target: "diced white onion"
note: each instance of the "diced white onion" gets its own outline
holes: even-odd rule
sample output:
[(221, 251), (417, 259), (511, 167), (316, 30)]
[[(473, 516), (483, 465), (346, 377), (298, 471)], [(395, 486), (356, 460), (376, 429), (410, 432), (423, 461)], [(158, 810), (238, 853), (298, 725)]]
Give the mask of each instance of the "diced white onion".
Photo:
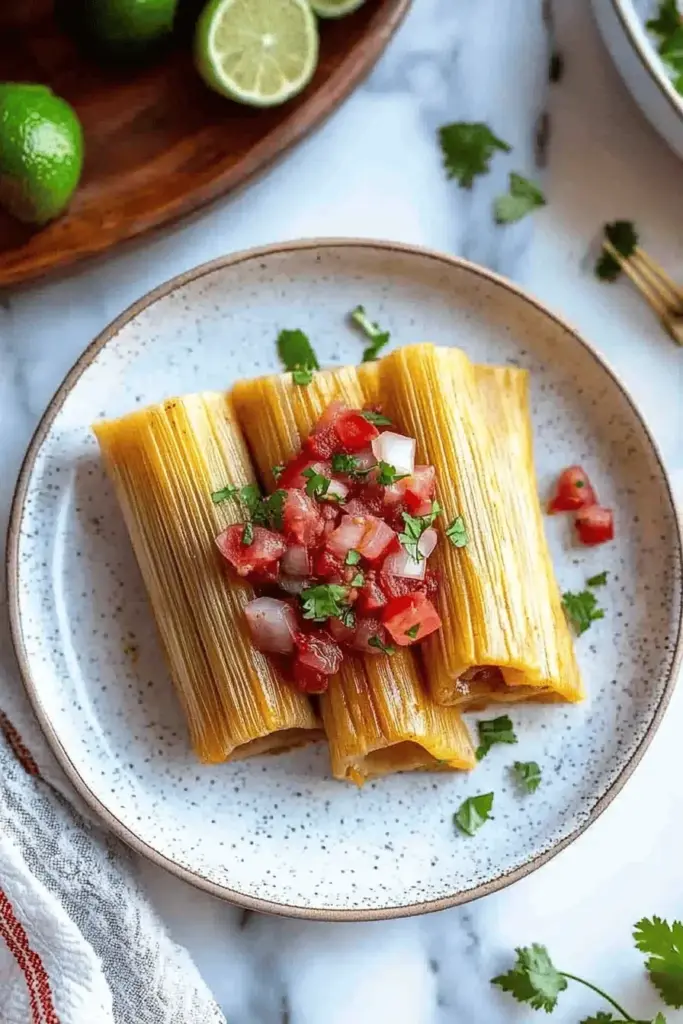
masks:
[(382, 572), (396, 576), (420, 580), (424, 578), (426, 571), (426, 558), (419, 561), (414, 560), (403, 548), (400, 552), (393, 553), (386, 558), (382, 565)]
[(245, 608), (245, 614), (254, 645), (263, 652), (288, 654), (294, 650), (293, 636), (297, 628), (297, 623), (295, 613), (288, 603), (269, 597), (262, 597), (249, 602)]
[(423, 532), (418, 543), (418, 549), (425, 559), (429, 557), (436, 547), (438, 539), (438, 535), (436, 530), (429, 528)]
[(326, 493), (322, 496), (322, 500), (343, 501), (345, 500), (349, 492), (349, 487), (342, 482), (336, 479), (332, 479)]
[(369, 448), (353, 453), (357, 464), (356, 469), (362, 471), (367, 470), (373, 467), (377, 464), (377, 460), (371, 448)]
[(289, 576), (300, 577), (310, 576), (311, 568), (310, 558), (307, 549), (301, 545), (291, 545), (286, 551), (282, 557), (281, 562), (281, 569), (283, 573)]
[(415, 462), (416, 443), (415, 439), (389, 431), (385, 431), (372, 440), (372, 450), (378, 461), (383, 461), (392, 466), (399, 473), (405, 473), (412, 474)]
[(300, 594), (306, 587), (310, 586), (309, 580), (305, 578), (299, 577), (280, 575), (277, 582), (279, 587), (287, 593), (295, 596)]

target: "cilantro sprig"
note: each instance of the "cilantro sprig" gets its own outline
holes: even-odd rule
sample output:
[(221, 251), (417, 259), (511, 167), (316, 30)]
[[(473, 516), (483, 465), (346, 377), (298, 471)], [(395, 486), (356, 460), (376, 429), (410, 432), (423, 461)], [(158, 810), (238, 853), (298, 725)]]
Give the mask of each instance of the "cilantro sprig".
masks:
[(326, 477), (311, 467), (304, 470), (302, 474), (307, 480), (305, 487), (306, 494), (310, 497), (320, 500), (326, 496), (331, 483), (331, 479)]
[(419, 549), (419, 542), (423, 534), (434, 522), (437, 516), (442, 513), (442, 508), (437, 501), (433, 501), (431, 511), (424, 515), (415, 517), (405, 512), (401, 513), (404, 523), (404, 531), (398, 535), (401, 544), (414, 561), (421, 561), (424, 557)]
[[(214, 504), (219, 504), (228, 500), (237, 500), (248, 523), (255, 525), (271, 526), (278, 529), (282, 529), (282, 515), (284, 503), (286, 499), (286, 491), (279, 489), (269, 496), (262, 497), (257, 486), (253, 484), (248, 484), (240, 488), (229, 485), (212, 493), (211, 498)], [(253, 533), (248, 535), (252, 539), (244, 543), (252, 543)]]
[(683, 19), (677, 5), (676, 0), (661, 0), (656, 16), (646, 22), (647, 29), (658, 38), (658, 50), (660, 55), (672, 74), (673, 84), (678, 92), (683, 92)]
[(493, 719), (480, 720), (477, 724), (479, 737), (479, 745), (475, 755), (478, 760), (482, 760), (493, 746), (497, 744), (514, 744), (518, 742), (511, 719), (507, 714)]
[(373, 410), (361, 409), (361, 414), (367, 421), (376, 426), (389, 426), (393, 425), (391, 419), (382, 414)]
[(475, 177), (489, 173), (490, 162), (496, 151), (510, 152), (511, 146), (493, 133), (487, 124), (480, 122), (455, 122), (439, 128), (438, 133), (447, 177), (456, 179), (461, 187), (471, 189)]
[(377, 466), (377, 483), (382, 486), (387, 487), (391, 486), (395, 483), (410, 476), (408, 473), (399, 474), (395, 467), (384, 461), (380, 460)]
[[(572, 973), (558, 969), (553, 963), (545, 946), (535, 943), (530, 946), (517, 948), (515, 964), (508, 972), (491, 979), (491, 983), (511, 995), (519, 1002), (550, 1013), (556, 1008), (560, 994), (567, 989), (569, 980), (581, 984), (604, 999), (618, 1015), (600, 1010), (594, 1015), (583, 1020), (581, 1024), (648, 1024), (632, 1016), (610, 995), (591, 982)], [(672, 924), (654, 915), (651, 919), (644, 918), (635, 925), (633, 936), (637, 948), (647, 955), (645, 966), (650, 980), (667, 1006), (679, 1008), (683, 1005), (683, 923), (675, 920)], [(667, 1024), (664, 1016), (660, 1011), (650, 1024)]]
[(351, 610), (348, 604), (348, 588), (333, 584), (320, 584), (303, 590), (300, 595), (303, 618), (318, 621), (324, 621), (330, 618), (338, 618), (348, 625), (348, 614)]
[(380, 351), (390, 341), (390, 332), (382, 330), (378, 323), (371, 321), (362, 305), (359, 305), (351, 312), (350, 317), (353, 323), (363, 332), (370, 343), (365, 349), (362, 356), (362, 362), (370, 361), (374, 361)]
[(445, 533), (450, 542), (457, 548), (462, 548), (467, 546), (469, 542), (469, 535), (463, 517), (458, 514), (447, 527)]
[(472, 837), (478, 829), (491, 817), (491, 813), (495, 793), (491, 792), (467, 798), (453, 817), (454, 823), (460, 831)]
[(292, 372), (294, 383), (300, 386), (305, 386), (311, 383), (314, 371), (321, 369), (318, 360), (307, 336), (302, 330), (281, 330), (277, 339), (277, 350), (286, 371)]
[(517, 785), (522, 792), (532, 793), (536, 791), (540, 785), (541, 781), (541, 771), (539, 765), (533, 761), (525, 762), (515, 761), (511, 768), (512, 775)]
[(509, 178), (509, 190), (507, 194), (497, 197), (494, 202), (494, 219), (498, 225), (515, 223), (536, 209), (546, 205), (546, 199), (540, 188), (533, 182), (515, 172), (511, 172)]
[(578, 593), (566, 592), (562, 594), (562, 603), (566, 614), (578, 637), (589, 629), (593, 622), (603, 619), (605, 614), (604, 610), (599, 607), (595, 594), (588, 590), (584, 590)]

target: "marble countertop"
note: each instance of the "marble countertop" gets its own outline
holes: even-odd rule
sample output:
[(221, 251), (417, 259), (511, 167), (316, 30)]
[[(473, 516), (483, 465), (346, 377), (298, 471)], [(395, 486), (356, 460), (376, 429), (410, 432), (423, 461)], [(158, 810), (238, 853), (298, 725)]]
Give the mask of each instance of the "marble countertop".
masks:
[[(637, 221), (645, 244), (678, 278), (683, 278), (683, 205), (680, 201), (681, 165), (642, 119), (599, 43), (587, 0), (555, 0), (555, 36), (564, 59), (564, 75), (556, 85), (547, 84), (549, 39), (539, 0), (415, 0), (411, 14), (370, 78), (322, 129), (247, 189), (172, 231), (67, 276), (0, 296), (0, 406), (3, 437), (0, 471), (7, 482), (15, 477), (31, 432), (59, 382), (88, 342), (109, 320), (148, 289), (191, 266), (231, 250), (298, 236), (353, 235), (392, 238), (466, 255), (523, 283), (573, 323), (602, 351), (627, 384), (648, 420), (683, 500), (683, 357), (626, 282), (602, 286), (592, 274), (588, 250), (602, 222), (621, 216)], [(683, 918), (683, 806), (678, 728), (683, 721), (683, 690), (678, 691), (649, 752), (622, 794), (582, 837), (550, 863), (512, 888), (465, 907), (422, 918), (367, 924), (308, 923), (247, 914), (204, 895), (145, 863), (140, 866), (150, 893), (174, 935), (188, 946), (231, 1024), (489, 1024), (544, 1019), (492, 990), (488, 980), (511, 963), (514, 945), (543, 941), (563, 968), (592, 978), (648, 1020), (659, 1006), (629, 937), (635, 920), (649, 914)], [(491, 224), (490, 201), (503, 187), (510, 160), (502, 157), (472, 193), (462, 193), (443, 175), (434, 130), (446, 121), (484, 120), (515, 147), (514, 169), (542, 178), (549, 205), (514, 228), (499, 230)], [(607, 1006), (573, 985), (553, 1018), (571, 1023)], [(547, 110), (545, 167), (537, 168), (536, 130), (541, 113)], [(8, 482), (0, 495), (0, 512), (6, 521), (11, 492)], [(676, 1011), (667, 1014), (668, 1023), (683, 1020)]]

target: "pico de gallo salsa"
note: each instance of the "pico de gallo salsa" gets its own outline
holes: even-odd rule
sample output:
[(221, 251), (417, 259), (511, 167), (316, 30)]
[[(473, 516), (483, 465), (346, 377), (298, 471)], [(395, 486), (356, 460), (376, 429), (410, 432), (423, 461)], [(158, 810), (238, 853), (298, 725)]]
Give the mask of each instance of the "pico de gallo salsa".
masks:
[(614, 538), (614, 518), (612, 510), (599, 504), (596, 492), (590, 480), (581, 466), (573, 465), (562, 471), (556, 486), (556, 492), (547, 509), (553, 514), (560, 512), (576, 512), (575, 525), (580, 543), (589, 546), (594, 546), (610, 541)]
[[(325, 411), (298, 454), (286, 465), (274, 467), (278, 489), (263, 498), (255, 487), (227, 488), (212, 495), (214, 501), (237, 500), (245, 511), (245, 521), (228, 526), (217, 538), (218, 549), (232, 570), (255, 586), (259, 595), (246, 606), (245, 613), (252, 641), (259, 650), (278, 658), (298, 688), (309, 693), (323, 693), (347, 654), (390, 656), (399, 648), (418, 643), (442, 625), (432, 599), (439, 586), (437, 573), (428, 564), (439, 538), (433, 525), (441, 509), (435, 498), (435, 471), (432, 465), (415, 465), (416, 441), (394, 431), (389, 420), (377, 409), (351, 409), (335, 401)], [(462, 547), (461, 526), (448, 538)]]

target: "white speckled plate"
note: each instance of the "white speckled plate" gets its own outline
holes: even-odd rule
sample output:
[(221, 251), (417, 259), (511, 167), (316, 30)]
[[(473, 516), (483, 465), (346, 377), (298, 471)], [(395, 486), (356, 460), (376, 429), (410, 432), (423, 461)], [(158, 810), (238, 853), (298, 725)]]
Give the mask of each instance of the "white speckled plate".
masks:
[[(465, 262), (399, 245), (348, 240), (295, 243), (239, 255), (201, 267), (156, 290), (121, 316), (87, 351), (59, 389), (31, 445), (16, 494), (9, 544), (9, 582), (14, 639), (29, 695), (55, 752), (80, 792), (125, 841), (187, 880), (250, 908), (339, 919), (388, 917), (440, 908), (491, 892), (538, 866), (579, 834), (607, 806), (641, 755), (667, 704), (681, 651), (681, 541), (667, 478), (647, 429), (620, 384), (592, 350), (561, 322), (513, 286)], [(346, 313), (360, 301), (390, 331), (395, 344), (427, 339), (461, 346), (475, 359), (530, 368), (539, 481), (542, 494), (562, 467), (576, 461), (586, 467), (604, 502), (616, 508), (617, 541), (595, 550), (574, 548), (567, 516), (546, 520), (561, 587), (581, 588), (587, 576), (607, 568), (610, 582), (600, 595), (607, 614), (577, 644), (590, 696), (584, 706), (516, 707), (511, 711), (520, 741), (515, 749), (498, 745), (472, 775), (404, 774), (369, 784), (361, 791), (330, 779), (324, 746), (230, 765), (204, 767), (195, 762), (163, 662), (150, 613), (125, 529), (88, 425), (175, 393), (228, 386), (237, 378), (277, 370), (274, 336), (284, 326), (307, 330), (323, 363), (356, 362), (363, 343), (345, 324)], [(452, 815), (466, 795), (495, 791), (495, 817), (472, 839), (454, 833)], [(508, 767), (515, 758), (540, 762), (544, 781), (536, 794), (522, 799), (511, 784)]]

